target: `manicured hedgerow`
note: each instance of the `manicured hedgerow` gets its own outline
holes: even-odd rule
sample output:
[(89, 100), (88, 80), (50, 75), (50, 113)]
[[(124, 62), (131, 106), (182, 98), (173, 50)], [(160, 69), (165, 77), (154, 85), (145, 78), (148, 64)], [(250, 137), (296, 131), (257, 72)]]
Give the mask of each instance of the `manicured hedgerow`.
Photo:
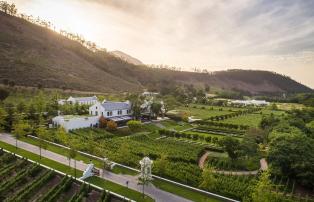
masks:
[(11, 187), (16, 184), (22, 181), (23, 179), (29, 175), (32, 175), (37, 172), (40, 167), (36, 165), (32, 165), (18, 172), (16, 176), (5, 182), (1, 184), (0, 192), (0, 196), (1, 198), (5, 196), (5, 192)]
[(74, 195), (72, 197), (69, 201), (69, 202), (73, 202), (80, 201), (81, 198), (82, 200), (82, 197), (88, 193), (89, 189), (89, 185), (88, 185), (84, 183), (85, 184), (82, 184), (79, 191)]
[(22, 190), (22, 192), (18, 193), (15, 201), (27, 201), (27, 199), (29, 199), (36, 190), (37, 190), (52, 178), (55, 174), (51, 169), (50, 171), (48, 171), (39, 178), (34, 182), (32, 182), (31, 186), (29, 186)]
[(39, 201), (42, 202), (53, 201), (57, 196), (60, 192), (60, 190), (62, 190), (66, 188), (70, 183), (71, 182), (71, 178), (70, 178), (66, 176), (64, 176), (61, 182), (44, 195)]

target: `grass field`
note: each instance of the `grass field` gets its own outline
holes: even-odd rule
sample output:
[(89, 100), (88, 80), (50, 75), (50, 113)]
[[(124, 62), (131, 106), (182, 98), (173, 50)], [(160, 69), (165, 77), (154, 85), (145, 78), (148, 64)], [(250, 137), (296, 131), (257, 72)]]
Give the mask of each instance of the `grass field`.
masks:
[(222, 122), (226, 123), (242, 125), (247, 125), (253, 127), (258, 127), (258, 126), (262, 119), (262, 115), (260, 114), (256, 114), (252, 113), (254, 114), (248, 114), (240, 116), (227, 119), (223, 120)]

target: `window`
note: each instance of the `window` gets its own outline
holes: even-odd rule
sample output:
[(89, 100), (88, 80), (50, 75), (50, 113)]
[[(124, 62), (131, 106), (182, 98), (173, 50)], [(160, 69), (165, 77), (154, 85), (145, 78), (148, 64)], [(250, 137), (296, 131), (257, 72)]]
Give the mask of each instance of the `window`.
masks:
[(110, 116), (112, 116), (112, 111), (110, 111)]
[(107, 112), (107, 116), (110, 116), (110, 114), (111, 113)]
[(103, 117), (103, 112), (101, 112), (101, 113)]
[(95, 111), (95, 115), (97, 116), (98, 115), (98, 111)]

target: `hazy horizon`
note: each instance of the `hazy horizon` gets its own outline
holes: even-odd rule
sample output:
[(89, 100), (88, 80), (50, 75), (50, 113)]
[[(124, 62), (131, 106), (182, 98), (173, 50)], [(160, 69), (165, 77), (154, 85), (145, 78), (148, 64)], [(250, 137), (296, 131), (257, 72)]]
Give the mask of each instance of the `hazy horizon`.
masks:
[(26, 13), (50, 21), (59, 28), (83, 35), (87, 39), (95, 42), (110, 51), (115, 50), (120, 50), (140, 60), (146, 64), (166, 64), (170, 66), (176, 66), (188, 70), (195, 67), (212, 71), (231, 69), (251, 69), (268, 70), (287, 75), (299, 82), (314, 89), (314, 11), (314, 1), (300, 0), (301, 1), (287, 0), (272, 1), (268, 0), (246, 0), (232, 1), (228, 0), (198, 1), (162, 0), (158, 1), (144, 0), (108, 0), (104, 1), (98, 0), (56, 0), (52, 1), (46, 0), (9, 0), (17, 5), (19, 12)]

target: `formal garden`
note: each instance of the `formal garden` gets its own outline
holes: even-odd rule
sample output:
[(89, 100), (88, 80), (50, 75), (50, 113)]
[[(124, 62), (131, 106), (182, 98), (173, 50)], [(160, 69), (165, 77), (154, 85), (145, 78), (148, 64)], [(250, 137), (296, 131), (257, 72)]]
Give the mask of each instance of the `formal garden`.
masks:
[[(59, 107), (54, 101), (54, 94), (39, 92), (25, 98), (18, 93), (10, 96), (2, 102), (0, 109), (3, 118), (0, 123), (5, 131), (10, 132), (18, 139), (62, 155), (71, 155), (71, 151), (81, 151), (134, 168), (139, 169), (139, 162), (145, 155), (154, 161), (152, 174), (181, 183), (235, 199), (243, 201), (260, 201), (262, 193), (269, 192), (267, 196), (275, 201), (293, 201), (298, 200), (311, 201), (313, 197), (313, 169), (313, 139), (314, 129), (313, 120), (314, 114), (312, 108), (281, 110), (272, 106), (264, 107), (240, 107), (197, 103), (191, 104), (179, 104), (175, 102), (170, 103), (167, 115), (170, 119), (143, 123), (139, 121), (131, 121), (123, 128), (109, 127), (89, 128), (73, 130), (68, 133), (61, 128), (47, 128), (50, 119), (60, 110), (67, 113), (84, 114), (84, 107), (76, 106)], [(156, 186), (167, 191), (195, 201), (199, 198), (205, 199), (210, 197), (155, 178), (152, 183)], [(100, 160), (76, 153), (72, 158), (85, 162), (92, 160), (96, 167), (102, 168), (105, 164)], [(110, 171), (119, 174), (136, 176), (139, 172), (117, 165)], [(267, 172), (260, 172), (260, 159), (266, 159), (271, 166)], [(42, 139), (70, 147), (70, 150), (50, 144), (46, 144)], [(94, 177), (87, 180), (100, 185), (105, 183)], [(188, 115), (201, 120), (191, 123), (187, 119)], [(64, 172), (74, 172), (60, 166)], [(39, 140), (27, 135), (38, 136)], [(120, 94), (120, 99), (127, 99)], [(237, 175), (242, 172), (250, 174)], [(126, 192), (121, 192), (131, 198)]]

